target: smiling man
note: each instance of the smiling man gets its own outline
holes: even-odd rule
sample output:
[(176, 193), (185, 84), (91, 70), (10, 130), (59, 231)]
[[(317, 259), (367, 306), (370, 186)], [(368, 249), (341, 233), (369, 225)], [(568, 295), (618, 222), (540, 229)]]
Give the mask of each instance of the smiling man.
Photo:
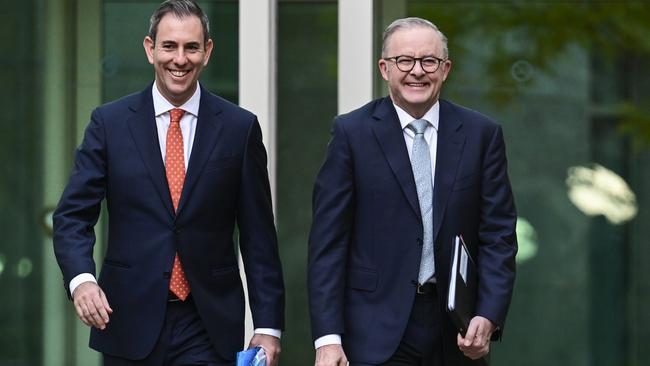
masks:
[[(277, 365), (280, 349), (279, 337), (284, 324), (284, 289), (273, 218), (266, 157), (259, 124), (254, 115), (212, 94), (198, 83), (201, 72), (208, 64), (213, 47), (207, 17), (198, 5), (188, 0), (169, 0), (161, 4), (151, 17), (149, 33), (143, 43), (147, 58), (154, 68), (156, 80), (144, 90), (99, 107), (93, 112), (82, 143), (77, 150), (73, 171), (54, 215), (54, 250), (63, 274), (64, 283), (81, 321), (91, 327), (90, 346), (103, 353), (104, 365), (178, 366), (183, 365), (234, 365), (236, 353), (244, 343), (244, 296), (233, 237), (236, 224), (239, 231), (239, 244), (245, 268), (255, 331), (250, 346), (263, 346), (266, 351), (269, 365)], [(108, 243), (100, 274), (96, 277), (93, 257), (94, 229), (104, 198), (108, 209)]]
[[(387, 81), (390, 95), (335, 119), (325, 161), (316, 179), (313, 201), (313, 222), (309, 240), (308, 282), (312, 331), (316, 349), (315, 365), (388, 365), (450, 366), (479, 364), (489, 351), (490, 342), (501, 334), (512, 295), (515, 272), (516, 237), (515, 232), (516, 215), (507, 169), (504, 142), (500, 126), (486, 116), (438, 98), (451, 69), (446, 37), (429, 21), (417, 17), (395, 20), (384, 32), (382, 56), (378, 63), (382, 77)], [(465, 337), (461, 336), (445, 312), (453, 238), (461, 234), (478, 266), (479, 283), (476, 311)]]

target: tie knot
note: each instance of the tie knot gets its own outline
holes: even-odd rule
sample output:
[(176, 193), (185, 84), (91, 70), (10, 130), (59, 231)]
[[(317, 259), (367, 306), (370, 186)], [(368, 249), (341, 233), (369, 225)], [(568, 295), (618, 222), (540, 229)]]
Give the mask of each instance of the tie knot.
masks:
[(424, 134), (425, 131), (428, 124), (429, 123), (425, 120), (421, 119), (417, 119), (412, 122), (408, 125), (409, 128), (414, 131), (416, 135), (419, 134)]
[(185, 112), (184, 110), (177, 108), (176, 108), (169, 110), (171, 123), (178, 123), (181, 121), (180, 120)]

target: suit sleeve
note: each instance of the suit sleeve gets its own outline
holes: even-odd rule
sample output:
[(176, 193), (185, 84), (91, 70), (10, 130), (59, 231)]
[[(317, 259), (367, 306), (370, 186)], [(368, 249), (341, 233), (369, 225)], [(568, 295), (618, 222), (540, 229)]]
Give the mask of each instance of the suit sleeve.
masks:
[(285, 293), (281, 266), (275, 229), (267, 167), (267, 158), (259, 124), (256, 119), (250, 126), (247, 137), (242, 169), (241, 186), (239, 194), (237, 219), (240, 237), (239, 242), (247, 278), (249, 300), (255, 328), (263, 328), (284, 329), (284, 313)]
[(83, 141), (76, 151), (74, 164), (71, 175), (53, 215), (53, 223), (54, 233), (53, 242), (55, 255), (63, 274), (65, 288), (69, 295), (69, 283), (76, 276), (82, 273), (89, 273), (95, 276), (95, 264), (93, 258), (93, 248), (96, 241), (94, 227), (98, 219), (102, 202), (106, 191), (106, 177), (107, 171), (105, 141), (105, 132), (99, 111), (95, 110), (92, 115), (90, 123), (86, 129)]
[[(505, 146), (501, 128), (497, 127), (492, 135), (483, 159), (481, 194), (481, 203), (479, 233), (479, 252), (478, 256), (479, 286), (477, 314), (486, 317), (502, 329), (511, 300), (515, 276), (515, 257), (517, 250), (517, 245), (515, 229), (517, 219), (513, 196), (507, 172), (507, 162), (505, 152)], [(496, 332), (496, 339), (500, 338), (500, 332)]]
[(312, 330), (312, 336), (314, 340), (329, 334), (344, 334), (344, 313), (343, 309), (347, 255), (353, 225), (354, 209), (354, 185), (353, 158), (348, 139), (339, 121), (335, 120), (332, 130), (332, 137), (328, 146), (325, 161), (318, 174), (313, 193), (313, 221), (310, 233), (308, 255), (308, 279), (309, 301)]

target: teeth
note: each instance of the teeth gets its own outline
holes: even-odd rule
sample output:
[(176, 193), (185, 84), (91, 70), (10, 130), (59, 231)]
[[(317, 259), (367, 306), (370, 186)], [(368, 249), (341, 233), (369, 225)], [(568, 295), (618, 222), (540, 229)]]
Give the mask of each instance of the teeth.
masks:
[(408, 83), (409, 86), (419, 87), (424, 86), (424, 83)]
[(187, 74), (190, 71), (176, 70), (170, 70), (170, 73), (175, 76), (177, 77), (181, 77)]

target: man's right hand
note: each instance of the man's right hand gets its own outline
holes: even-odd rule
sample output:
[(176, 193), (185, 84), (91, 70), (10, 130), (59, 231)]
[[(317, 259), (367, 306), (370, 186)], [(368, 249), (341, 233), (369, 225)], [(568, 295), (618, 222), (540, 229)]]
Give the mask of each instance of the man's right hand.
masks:
[(89, 326), (93, 326), (102, 330), (106, 328), (106, 325), (109, 321), (109, 316), (113, 311), (110, 306), (102, 289), (95, 283), (91, 281), (87, 281), (80, 284), (74, 291), (73, 296), (73, 300), (77, 314), (83, 323)]
[(315, 366), (345, 366), (349, 363), (341, 345), (337, 344), (332, 344), (319, 347), (316, 352)]

